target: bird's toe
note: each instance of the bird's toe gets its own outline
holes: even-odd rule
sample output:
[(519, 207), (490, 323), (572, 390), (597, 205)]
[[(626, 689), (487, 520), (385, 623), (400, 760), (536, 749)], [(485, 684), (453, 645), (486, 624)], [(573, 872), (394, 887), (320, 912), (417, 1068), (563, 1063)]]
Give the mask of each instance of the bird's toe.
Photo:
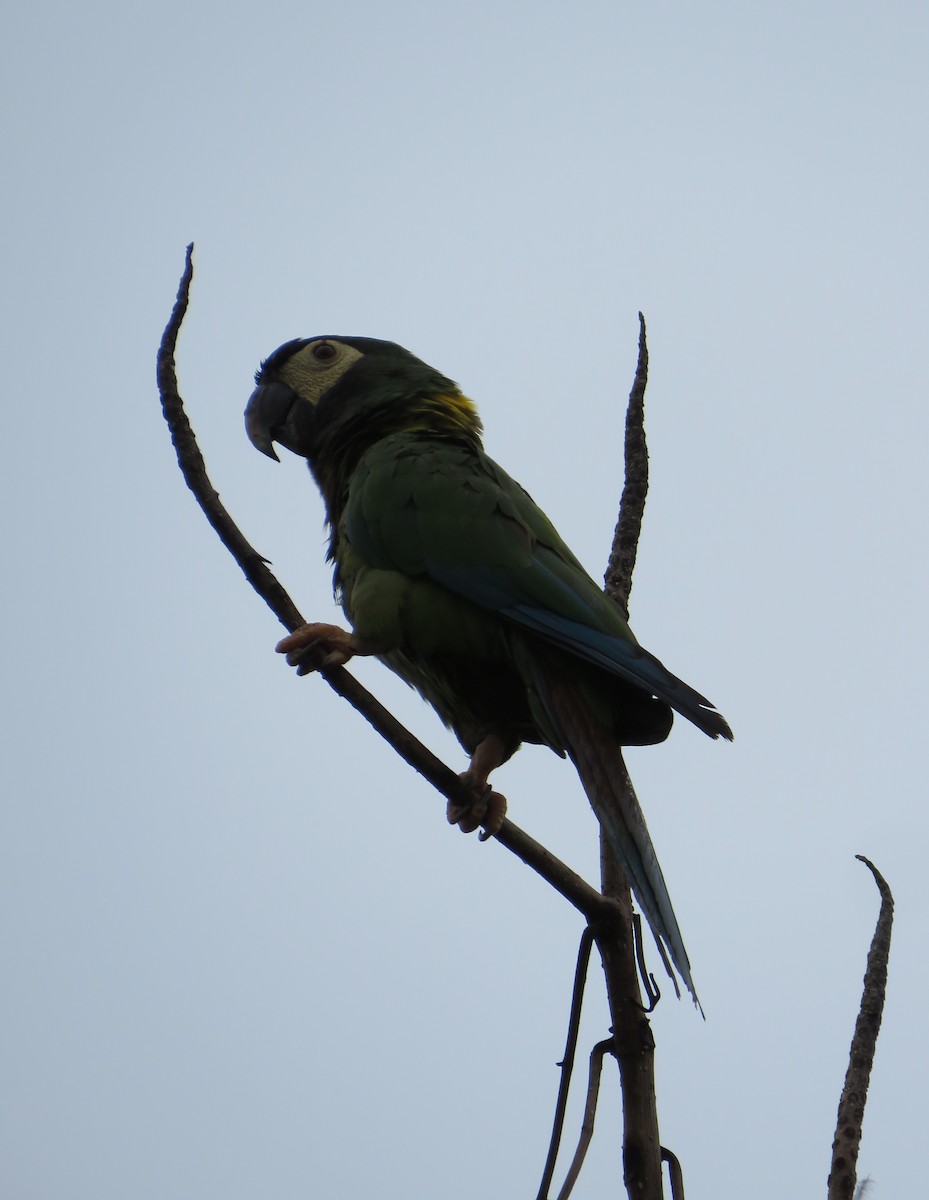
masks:
[(297, 668), (297, 674), (302, 676), (324, 668), (344, 665), (357, 651), (352, 634), (337, 626), (324, 623), (312, 623), (303, 625), (279, 642), (275, 648), (277, 653), (284, 654), (289, 665)]
[[(486, 840), (498, 833), (504, 821), (507, 809), (506, 798), (494, 791), (486, 782), (482, 787), (474, 788), (472, 798), (465, 801), (449, 801), (447, 807), (447, 818), (449, 823), (457, 825), (462, 832), (471, 833), (482, 827), (481, 840)], [(466, 771), (460, 777), (463, 783), (473, 787), (473, 782)]]

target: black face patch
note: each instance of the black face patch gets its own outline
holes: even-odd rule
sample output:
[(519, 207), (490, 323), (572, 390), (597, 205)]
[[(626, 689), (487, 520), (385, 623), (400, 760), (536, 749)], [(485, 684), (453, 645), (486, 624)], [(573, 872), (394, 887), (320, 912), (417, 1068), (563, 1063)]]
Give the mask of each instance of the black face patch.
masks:
[(281, 367), (296, 353), (315, 339), (297, 338), (283, 344), (274, 351), (268, 358), (263, 360), (255, 374), (255, 383), (261, 383), (266, 375), (272, 373)]

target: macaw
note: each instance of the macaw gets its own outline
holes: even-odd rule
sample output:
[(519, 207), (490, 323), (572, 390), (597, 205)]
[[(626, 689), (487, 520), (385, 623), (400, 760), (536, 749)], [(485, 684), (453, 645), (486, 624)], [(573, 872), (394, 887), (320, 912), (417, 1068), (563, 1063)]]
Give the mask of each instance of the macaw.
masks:
[(327, 624), (306, 625), (277, 646), (301, 673), (346, 662), (354, 655), (375, 655), (425, 697), (471, 757), (463, 778), (479, 799), (467, 810), (450, 805), (449, 820), (493, 834), (501, 825), (506, 802), (489, 788), (488, 776), (525, 742), (543, 744), (574, 762), (583, 787), (654, 934), (696, 1000), (689, 960), (645, 820), (634, 794), (622, 787), (621, 746), (656, 744), (668, 737), (675, 709), (713, 739), (733, 737), (726, 721), (705, 698), (675, 676), (638, 644), (618, 607), (594, 582), (528, 493), (484, 453), (478, 410), (454, 382), (394, 343), (362, 337), (324, 336), (288, 341), (262, 362), (246, 412), (247, 435), (257, 448), (275, 460), (274, 442), (305, 458), (324, 499), (335, 590), (352, 632)]

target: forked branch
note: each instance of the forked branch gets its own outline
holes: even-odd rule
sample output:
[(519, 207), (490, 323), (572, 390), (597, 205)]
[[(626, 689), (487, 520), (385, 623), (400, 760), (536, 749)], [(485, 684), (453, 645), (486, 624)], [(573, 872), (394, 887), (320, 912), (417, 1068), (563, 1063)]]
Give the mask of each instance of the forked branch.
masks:
[[(184, 479), (216, 532), (243, 571), (252, 586), (289, 632), (304, 624), (304, 618), (263, 557), (250, 544), (227, 512), (210, 480), (178, 389), (175, 359), (176, 342), (188, 306), (192, 272), (193, 244), (187, 246), (185, 266), (173, 311), (164, 332), (157, 358), (157, 377), (162, 406)], [(457, 775), (390, 714), (344, 667), (319, 671), (330, 687), (356, 708), (395, 750), (447, 799), (465, 802), (472, 798)], [(539, 874), (595, 925), (611, 925), (617, 920), (617, 908), (552, 853), (507, 819), (495, 839)]]
[(894, 905), (890, 888), (876, 867), (864, 856), (856, 855), (872, 872), (881, 897), (881, 906), (867, 960), (862, 997), (850, 1050), (849, 1064), (839, 1104), (828, 1186), (828, 1200), (851, 1200), (855, 1194), (858, 1156), (862, 1132), (864, 1114), (877, 1039), (881, 1024), (886, 991)]
[[(507, 818), (494, 838), (539, 874), (584, 915), (599, 946), (606, 974), (614, 1034), (598, 1051), (614, 1053), (619, 1060), (624, 1100), (624, 1162), (626, 1187), (639, 1200), (661, 1200), (660, 1161), (652, 1063), (653, 1038), (640, 1001), (631, 920), (631, 898), (624, 878), (608, 852), (604, 854), (602, 894)], [(190, 244), (176, 302), (157, 353), (157, 377), (162, 406), (185, 481), (213, 527), (254, 588), (290, 633), (304, 623), (302, 615), (263, 559), (236, 526), (211, 483), (178, 389), (175, 360), (176, 341), (187, 309), (193, 272)], [(627, 417), (626, 450), (626, 485), (607, 576), (607, 590), (626, 612), (647, 482), (642, 402), (648, 370), (644, 322), (640, 316), (639, 362)], [(343, 667), (320, 671), (329, 686), (356, 708), (394, 749), (447, 799), (466, 803), (471, 797), (458, 776), (412, 735)], [(597, 1088), (590, 1088), (585, 1130), (592, 1131)]]

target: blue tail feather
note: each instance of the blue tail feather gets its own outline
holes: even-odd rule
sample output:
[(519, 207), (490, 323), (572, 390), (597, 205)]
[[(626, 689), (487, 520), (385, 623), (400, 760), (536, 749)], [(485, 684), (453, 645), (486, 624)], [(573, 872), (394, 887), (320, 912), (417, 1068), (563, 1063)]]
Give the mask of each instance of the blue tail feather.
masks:
[(544, 699), (552, 719), (576, 768), (592, 807), (660, 948), (666, 950), (671, 962), (701, 1011), (684, 942), (659, 862), (619, 748), (608, 732), (590, 711), (581, 695), (567, 683), (549, 676), (545, 678)]

